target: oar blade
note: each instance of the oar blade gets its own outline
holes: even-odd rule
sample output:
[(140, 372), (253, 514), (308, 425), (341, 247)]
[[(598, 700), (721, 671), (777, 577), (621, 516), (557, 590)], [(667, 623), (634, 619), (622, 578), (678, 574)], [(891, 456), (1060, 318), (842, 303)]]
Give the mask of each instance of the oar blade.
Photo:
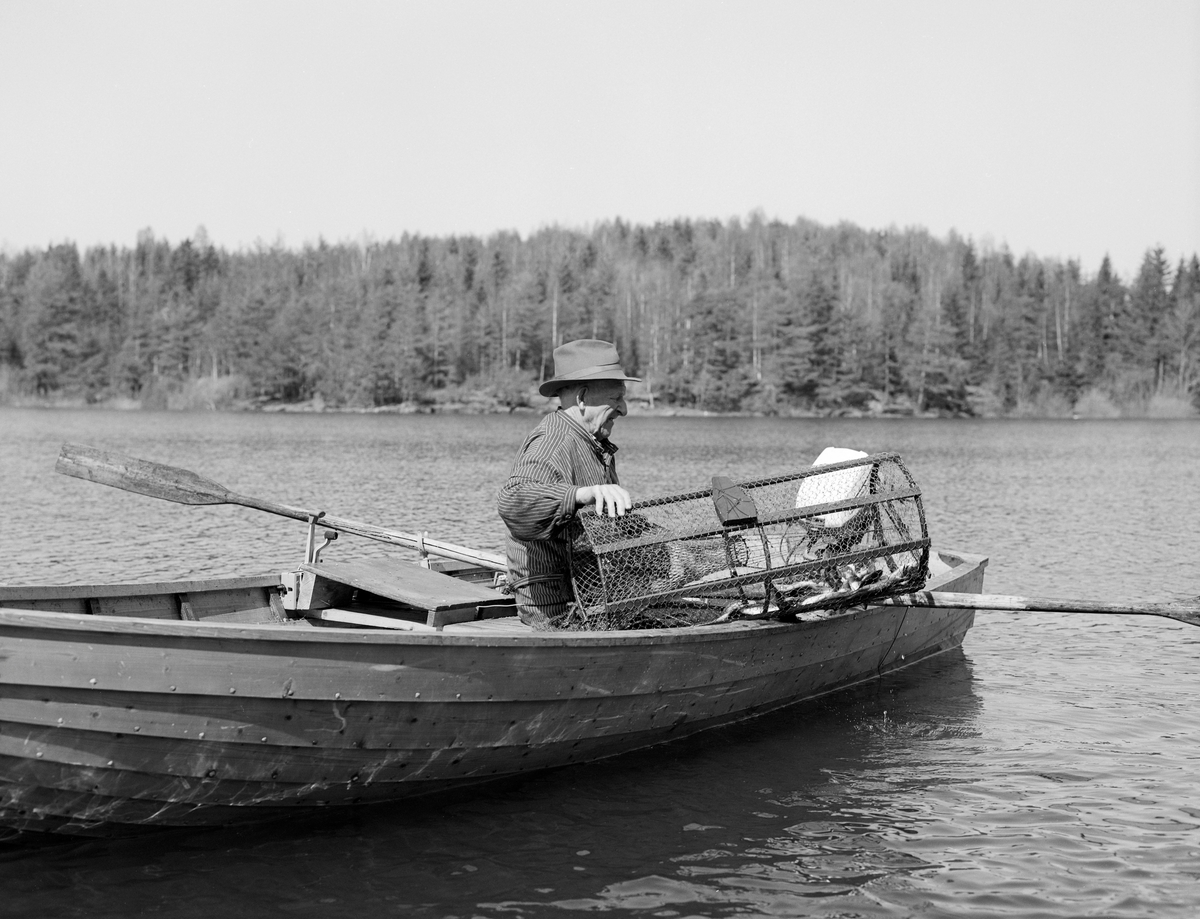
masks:
[(117, 453), (80, 445), (63, 444), (55, 468), (56, 472), (133, 492), (182, 504), (199, 505), (230, 503), (231, 493), (222, 486), (187, 470), (143, 460)]

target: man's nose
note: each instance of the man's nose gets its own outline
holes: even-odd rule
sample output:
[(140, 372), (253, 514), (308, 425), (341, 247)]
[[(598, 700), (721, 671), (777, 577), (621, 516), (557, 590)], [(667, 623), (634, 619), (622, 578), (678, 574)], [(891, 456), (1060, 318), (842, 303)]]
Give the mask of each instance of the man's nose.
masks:
[(623, 416), (627, 414), (627, 406), (625, 398), (619, 398), (615, 404), (615, 407), (619, 414)]

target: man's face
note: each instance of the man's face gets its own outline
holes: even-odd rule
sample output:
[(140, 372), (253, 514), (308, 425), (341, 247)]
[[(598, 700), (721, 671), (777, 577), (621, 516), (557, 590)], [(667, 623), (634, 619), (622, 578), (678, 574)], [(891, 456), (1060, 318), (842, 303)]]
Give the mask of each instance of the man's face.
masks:
[(625, 398), (626, 388), (624, 382), (617, 380), (598, 380), (589, 382), (581, 394), (583, 404), (581, 408), (584, 426), (598, 439), (607, 439), (617, 418), (627, 413)]

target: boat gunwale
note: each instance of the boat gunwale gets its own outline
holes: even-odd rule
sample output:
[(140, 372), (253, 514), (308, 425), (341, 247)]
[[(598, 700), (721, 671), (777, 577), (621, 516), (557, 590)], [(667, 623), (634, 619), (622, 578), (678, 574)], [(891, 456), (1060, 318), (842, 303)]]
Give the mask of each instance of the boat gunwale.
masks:
[[(520, 634), (474, 633), (321, 627), (312, 627), (303, 619), (274, 624), (263, 624), (157, 619), (0, 607), (0, 627), (38, 628), (109, 636), (195, 638), (218, 640), (272, 641), (369, 645), (495, 647), (594, 647), (681, 644), (733, 638), (753, 633), (768, 634), (802, 631), (885, 608), (869, 603), (817, 619), (788, 622), (773, 620), (741, 620), (724, 623), (657, 629), (555, 632), (531, 630)], [(104, 586), (108, 596), (187, 592), (187, 585), (208, 584), (211, 591), (249, 586), (270, 586), (282, 579), (242, 578)], [(936, 591), (941, 583), (957, 580), (973, 568), (987, 567), (988, 557), (964, 552), (932, 549), (952, 567), (932, 577), (924, 589)], [(27, 590), (41, 592), (52, 588), (30, 586)], [(244, 583), (266, 579), (266, 583)], [(19, 585), (7, 589), (20, 592)]]

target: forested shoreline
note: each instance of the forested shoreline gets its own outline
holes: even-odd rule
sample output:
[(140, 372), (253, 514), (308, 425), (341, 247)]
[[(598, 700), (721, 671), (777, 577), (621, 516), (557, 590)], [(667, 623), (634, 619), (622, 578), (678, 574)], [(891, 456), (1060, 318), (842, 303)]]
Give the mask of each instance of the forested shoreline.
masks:
[(227, 250), (212, 246), (202, 231), (174, 246), (144, 230), (133, 247), (78, 248), (74, 244), (0, 255), (0, 403), (183, 408), (293, 407), (421, 411), (540, 409), (535, 383), (552, 373), (552, 348), (573, 337), (615, 340), (628, 371), (646, 380), (633, 394), (639, 407), (662, 411), (754, 412), (767, 414), (1118, 415), (1188, 415), (1200, 410), (1200, 264), (1195, 253), (1173, 264), (1161, 247), (1148, 250), (1136, 277), (1123, 282), (1105, 259), (1092, 275), (1079, 264), (978, 247), (954, 234), (940, 240), (919, 229), (868, 231), (848, 224), (826, 227), (803, 219), (786, 225), (753, 215), (744, 221), (677, 220), (644, 227), (615, 220), (584, 230), (548, 228), (523, 239), (515, 233), (439, 238), (406, 235), (398, 240)]

